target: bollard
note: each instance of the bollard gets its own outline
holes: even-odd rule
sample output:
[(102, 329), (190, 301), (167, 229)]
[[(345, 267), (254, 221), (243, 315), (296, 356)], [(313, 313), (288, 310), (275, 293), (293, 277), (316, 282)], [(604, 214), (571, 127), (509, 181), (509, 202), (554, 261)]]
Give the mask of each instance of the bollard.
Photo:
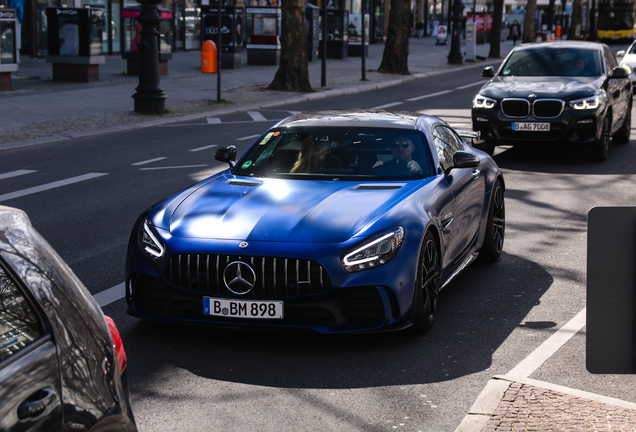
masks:
[(201, 69), (202, 73), (217, 73), (217, 50), (216, 46), (212, 40), (206, 40), (203, 44), (201, 50)]
[(555, 28), (555, 36), (560, 39), (562, 35), (562, 26), (557, 24)]

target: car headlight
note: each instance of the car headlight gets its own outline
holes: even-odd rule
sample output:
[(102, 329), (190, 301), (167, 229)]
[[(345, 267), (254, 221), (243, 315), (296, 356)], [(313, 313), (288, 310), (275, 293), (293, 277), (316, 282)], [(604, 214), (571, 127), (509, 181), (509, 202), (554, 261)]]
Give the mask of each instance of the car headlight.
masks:
[(570, 106), (576, 110), (590, 110), (597, 109), (601, 104), (603, 100), (598, 94), (594, 96), (582, 99), (576, 100), (570, 102)]
[(491, 109), (495, 107), (497, 101), (496, 100), (477, 94), (473, 100), (473, 108), (480, 108)]
[(373, 236), (351, 249), (342, 257), (341, 262), (344, 268), (348, 272), (356, 272), (378, 267), (390, 261), (397, 253), (402, 243), (404, 236), (404, 229), (401, 227), (396, 227), (382, 232)]
[(156, 262), (165, 254), (165, 247), (159, 237), (149, 219), (146, 218), (141, 225), (139, 229), (139, 247), (144, 256)]

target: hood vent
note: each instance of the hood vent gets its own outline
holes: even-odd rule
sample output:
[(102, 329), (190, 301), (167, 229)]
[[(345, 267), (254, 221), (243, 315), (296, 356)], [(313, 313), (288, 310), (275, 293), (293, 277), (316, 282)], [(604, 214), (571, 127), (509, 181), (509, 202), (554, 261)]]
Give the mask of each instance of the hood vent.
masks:
[(353, 190), (390, 190), (399, 189), (403, 187), (405, 185), (401, 184), (394, 184), (390, 185), (384, 184), (365, 184), (361, 185), (358, 185), (353, 188)]
[(238, 180), (232, 179), (234, 180), (229, 180), (225, 183), (229, 185), (247, 186), (252, 187), (257, 186), (261, 184), (261, 182), (250, 181), (242, 180)]

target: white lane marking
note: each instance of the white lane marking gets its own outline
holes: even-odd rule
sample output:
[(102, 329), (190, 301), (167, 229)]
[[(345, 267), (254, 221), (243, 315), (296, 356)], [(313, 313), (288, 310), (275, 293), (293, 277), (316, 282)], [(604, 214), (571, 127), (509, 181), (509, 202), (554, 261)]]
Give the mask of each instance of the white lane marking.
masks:
[(0, 180), (19, 176), (37, 172), (37, 170), (18, 170), (14, 171), (1, 174), (0, 175)]
[(507, 378), (527, 378), (543, 364), (548, 359), (566, 343), (572, 337), (586, 325), (586, 308), (583, 308), (580, 312), (560, 329), (545, 341), (514, 368), (504, 376)]
[(162, 160), (167, 159), (167, 157), (156, 157), (158, 158), (149, 159), (149, 160), (142, 161), (135, 163), (130, 164), (133, 166), (135, 166), (143, 165), (147, 164)]
[(221, 119), (219, 118), (206, 118), (208, 124), (219, 124), (221, 123)]
[(211, 148), (217, 147), (219, 145), (210, 145), (206, 146), (193, 149), (187, 150), (190, 152), (196, 152), (204, 150)]
[(382, 109), (391, 107), (403, 104), (405, 102), (393, 102), (395, 103), (391, 103), (379, 106), (374, 107), (371, 109)]
[(255, 121), (267, 121), (267, 120), (260, 112), (254, 111), (248, 111), (247, 114)]
[(410, 102), (419, 100), (423, 99), (437, 96), (445, 94), (452, 92), (452, 90), (446, 90), (442, 91), (417, 97), (407, 99), (405, 100)]
[(296, 115), (304, 112), (302, 111), (290, 111), (288, 112), (292, 115)]
[(140, 168), (140, 170), (157, 170), (174, 169), (191, 168), (206, 167), (210, 165), (205, 164), (201, 164), (199, 165), (193, 165), (179, 166), (159, 167), (144, 168)]
[(258, 137), (260, 137), (260, 134), (256, 134), (258, 135), (252, 135), (244, 137), (238, 138), (235, 140), (245, 140), (252, 139)]
[(123, 281), (122, 283), (98, 293), (93, 296), (96, 301), (101, 308), (116, 301), (125, 297), (125, 284)]
[(29, 195), (48, 190), (72, 184), (107, 175), (107, 173), (90, 173), (83, 175), (74, 177), (54, 182), (9, 193), (0, 195), (0, 202)]
[(482, 85), (487, 81), (483, 80), (482, 81), (476, 82), (469, 84), (461, 86), (455, 88), (455, 90), (461, 90), (475, 86), (480, 85)]

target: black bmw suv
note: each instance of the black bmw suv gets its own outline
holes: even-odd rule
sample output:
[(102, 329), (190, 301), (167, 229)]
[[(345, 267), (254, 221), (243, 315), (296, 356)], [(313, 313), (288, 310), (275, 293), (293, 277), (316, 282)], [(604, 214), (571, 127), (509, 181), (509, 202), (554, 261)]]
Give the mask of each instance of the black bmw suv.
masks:
[(476, 145), (491, 154), (496, 145), (544, 142), (569, 142), (589, 146), (595, 160), (602, 161), (607, 160), (610, 138), (616, 143), (625, 143), (629, 141), (631, 128), (632, 86), (629, 76), (631, 71), (626, 67), (619, 67), (614, 54), (607, 45), (593, 42), (571, 41), (550, 42), (523, 44), (512, 49), (496, 73), (491, 66), (484, 69), (481, 76), (491, 78), (473, 99), (472, 108), (472, 118), (473, 130), (481, 132), (482, 142)]

